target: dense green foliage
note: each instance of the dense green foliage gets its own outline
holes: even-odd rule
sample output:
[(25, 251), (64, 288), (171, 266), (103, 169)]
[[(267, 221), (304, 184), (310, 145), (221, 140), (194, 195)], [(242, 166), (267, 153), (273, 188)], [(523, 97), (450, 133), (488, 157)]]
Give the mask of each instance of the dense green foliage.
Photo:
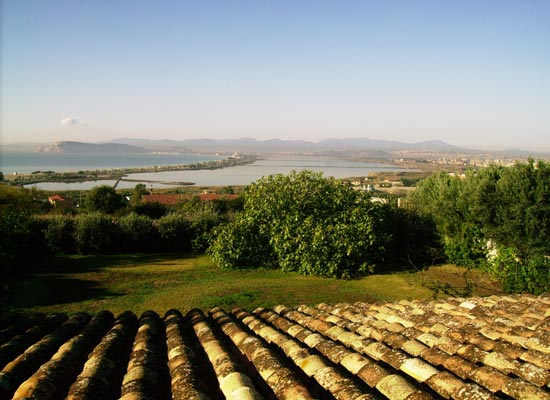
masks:
[[(219, 198), (214, 201), (202, 201), (197, 197), (192, 197), (176, 206), (165, 206), (158, 203), (141, 203), (139, 198), (131, 202), (126, 202), (123, 196), (109, 187), (99, 186), (85, 194), (85, 208), (57, 208), (49, 204), (46, 193), (36, 190), (0, 185), (0, 272), (23, 272), (40, 264), (39, 258), (47, 254), (96, 254), (130, 252), (188, 251), (203, 252), (208, 247), (211, 236), (210, 232), (215, 226), (234, 218), (234, 214), (242, 207), (242, 199)], [(143, 194), (143, 188), (139, 184), (133, 192)]]
[(125, 207), (124, 200), (122, 196), (111, 186), (102, 185), (93, 188), (87, 193), (85, 205), (88, 210), (93, 212), (96, 211), (109, 214), (113, 214)]
[[(392, 212), (393, 206), (372, 203), (369, 193), (356, 191), (349, 186), (332, 178), (324, 178), (321, 173), (304, 171), (283, 175), (279, 174), (265, 177), (248, 187), (245, 193), (244, 210), (235, 221), (217, 229), (217, 236), (210, 249), (210, 253), (215, 261), (224, 268), (236, 269), (240, 268), (277, 267), (283, 270), (331, 277), (346, 278), (361, 276), (374, 271), (387, 269), (389, 260), (395, 261), (395, 257), (389, 255), (389, 251), (398, 249), (399, 245), (393, 241), (400, 235), (394, 236), (390, 230), (397, 219), (406, 215)], [(418, 249), (424, 248), (420, 243)]]
[(167, 207), (162, 204), (157, 202), (151, 203), (139, 203), (135, 204), (132, 208), (133, 212), (138, 213), (136, 214), (147, 216), (151, 218), (156, 219), (163, 217), (168, 212)]
[(117, 223), (118, 227), (119, 243), (118, 248), (122, 248), (122, 251), (132, 252), (135, 251), (144, 252), (154, 250), (158, 242), (158, 231), (155, 227), (152, 220), (145, 216), (133, 212), (118, 219)]
[(33, 242), (32, 238), (33, 234), (31, 217), (26, 213), (22, 211), (4, 208), (0, 208), (0, 254), (1, 266), (0, 272), (8, 272), (14, 269), (21, 261), (25, 261), (33, 254), (35, 254), (35, 250), (33, 250)]
[(310, 171), (266, 177), (249, 186), (240, 198), (205, 201), (192, 197), (174, 206), (141, 203), (139, 198), (146, 188), (136, 187), (131, 203), (111, 187), (97, 187), (86, 195), (86, 207), (68, 210), (52, 208), (43, 192), (0, 185), (0, 272), (21, 271), (20, 265), (33, 266), (32, 258), (48, 253), (105, 253), (157, 251), (208, 251), (217, 264), (226, 269), (259, 268), (277, 268), (287, 271), (342, 278), (358, 277), (373, 272), (393, 271), (405, 265), (419, 267), (443, 260), (467, 267), (481, 267), (500, 279), (507, 290), (540, 293), (550, 290), (550, 167), (548, 163), (532, 161), (510, 167), (492, 166), (459, 177), (439, 172), (422, 181), (407, 199), (408, 208), (397, 208), (391, 201), (386, 204), (374, 203), (369, 193), (354, 190), (346, 184)]
[(97, 212), (80, 215), (76, 218), (75, 225), (75, 241), (78, 251), (85, 254), (92, 253), (108, 253), (114, 250), (115, 246), (116, 232), (116, 226), (114, 220), (110, 216)]
[(212, 234), (212, 230), (219, 225), (227, 221), (230, 217), (226, 214), (217, 212), (211, 204), (207, 206), (188, 214), (187, 217), (191, 224), (192, 235), (191, 246), (194, 252), (204, 253), (209, 246)]
[(247, 218), (240, 214), (232, 223), (221, 226), (215, 232), (216, 236), (208, 250), (215, 262), (223, 269), (250, 269), (262, 267), (267, 268), (275, 267), (274, 262), (275, 257), (270, 247), (269, 240), (267, 236), (260, 233), (259, 225), (252, 220)]
[(1, 185), (0, 192), (0, 272), (7, 272), (16, 270), (21, 267), (21, 262), (28, 262), (36, 256), (42, 255), (44, 249), (43, 242), (40, 237), (39, 231), (40, 231), (32, 217), (33, 214), (42, 212), (48, 208), (47, 200), (45, 195), (35, 189), (26, 189)]
[(40, 218), (43, 222), (43, 230), (46, 243), (51, 252), (56, 253), (72, 253), (76, 251), (75, 234), (75, 218), (71, 216), (59, 215), (51, 215), (53, 216)]
[(550, 164), (543, 162), (535, 162), (531, 160), (527, 163), (519, 164), (507, 168), (493, 165), (475, 172), (471, 171), (464, 177), (457, 177), (442, 173), (433, 175), (422, 182), (410, 198), (411, 206), (421, 214), (433, 218), (449, 261), (464, 266), (481, 266), (490, 270), (503, 281), (504, 286), (509, 290), (539, 293), (550, 291), (550, 272), (548, 256), (550, 255)]
[(178, 214), (171, 214), (161, 218), (156, 221), (156, 225), (164, 250), (182, 250), (187, 251), (191, 250), (191, 244), (192, 234), (190, 221), (182, 215)]
[(12, 186), (0, 185), (0, 209), (5, 210), (7, 209), (24, 212), (28, 214), (44, 212), (49, 209), (49, 205), (47, 201), (47, 196), (42, 192), (36, 189), (37, 188), (28, 189)]

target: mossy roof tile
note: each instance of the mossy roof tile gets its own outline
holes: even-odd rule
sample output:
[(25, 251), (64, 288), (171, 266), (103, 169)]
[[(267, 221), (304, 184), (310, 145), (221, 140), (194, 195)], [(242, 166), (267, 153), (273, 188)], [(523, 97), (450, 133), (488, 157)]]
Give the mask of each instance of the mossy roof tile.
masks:
[(44, 399), (62, 397), (70, 399), (118, 398), (163, 399), (248, 399), (271, 398), (302, 399), (315, 398), (364, 399), (379, 398), (402, 399), (550, 399), (550, 297), (526, 295), (493, 296), (488, 297), (428, 300), (403, 300), (396, 303), (345, 303), (258, 308), (251, 313), (238, 308), (228, 312), (216, 307), (209, 311), (191, 310), (186, 314), (171, 309), (163, 318), (150, 310), (138, 318), (129, 311), (115, 318), (108, 311), (94, 315), (78, 314), (69, 318), (63, 314), (7, 314), (0, 317), (0, 398), (22, 398), (30, 395)]

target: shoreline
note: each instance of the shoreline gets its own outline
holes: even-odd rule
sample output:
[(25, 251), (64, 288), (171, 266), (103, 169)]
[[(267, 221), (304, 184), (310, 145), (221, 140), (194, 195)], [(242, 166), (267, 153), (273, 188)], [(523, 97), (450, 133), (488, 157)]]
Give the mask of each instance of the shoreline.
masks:
[[(82, 179), (84, 174), (80, 172), (71, 176), (66, 172), (62, 173), (63, 178), (53, 182), (49, 177), (53, 174), (45, 175), (37, 184), (30, 181), (36, 176), (27, 176), (27, 180), (14, 183), (27, 188), (36, 187), (41, 190), (55, 191), (89, 190), (92, 186), (107, 185), (122, 190), (132, 189), (132, 184), (142, 183), (152, 187), (158, 185), (160, 189), (172, 190), (196, 187), (239, 186), (247, 185), (259, 179), (263, 176), (278, 173), (289, 173), (294, 170), (310, 169), (338, 179), (345, 180), (354, 185), (358, 182), (367, 182), (378, 181), (382, 176), (398, 180), (411, 173), (418, 174), (419, 169), (399, 165), (393, 160), (372, 159), (368, 160), (351, 160), (329, 155), (314, 156), (310, 155), (282, 154), (284, 155), (258, 155), (203, 162), (190, 165), (169, 165), (161, 167), (118, 168), (104, 171), (105, 175), (99, 177), (95, 170), (87, 179)], [(235, 165), (235, 168), (224, 168)]]
[[(4, 176), (4, 183), (20, 186), (31, 185), (39, 183), (78, 183), (92, 181), (113, 180), (118, 181), (135, 181), (129, 178), (125, 179), (126, 175), (140, 173), (149, 173), (194, 170), (212, 170), (249, 164), (256, 161), (257, 157), (249, 155), (235, 157), (228, 157), (228, 159), (207, 161), (189, 164), (181, 164), (160, 166), (105, 169), (57, 172), (53, 171), (38, 171), (34, 173), (26, 174), (10, 175)], [(175, 184), (186, 186), (195, 184), (192, 182), (172, 182)]]

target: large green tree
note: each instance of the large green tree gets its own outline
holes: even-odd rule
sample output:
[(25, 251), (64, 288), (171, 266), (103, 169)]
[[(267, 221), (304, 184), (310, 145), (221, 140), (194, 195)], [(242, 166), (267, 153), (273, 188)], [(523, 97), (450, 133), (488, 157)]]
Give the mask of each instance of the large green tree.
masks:
[(15, 186), (0, 185), (0, 209), (9, 209), (34, 214), (46, 211), (50, 206), (47, 200), (47, 195), (34, 187), (30, 189), (23, 188)]
[(550, 164), (540, 161), (536, 163), (532, 160), (530, 162), (516, 165), (508, 169), (495, 184), (494, 218), (487, 222), (486, 230), (489, 235), (501, 244), (516, 247), (522, 255), (527, 255), (533, 252), (543, 252), (550, 255)]
[(112, 214), (126, 206), (123, 198), (113, 187), (105, 185), (93, 187), (88, 193), (85, 202), (86, 208), (90, 211), (95, 211)]
[(516, 291), (542, 292), (550, 289), (550, 216), (550, 164), (541, 161), (537, 162), (530, 160), (526, 163), (518, 163), (510, 167), (505, 167), (494, 165), (475, 171), (469, 171), (463, 178), (442, 173), (435, 174), (420, 183), (416, 191), (410, 197), (409, 202), (417, 212), (433, 218), (438, 230), (449, 261), (465, 266), (483, 266), (502, 279), (506, 288)]
[(259, 267), (275, 266), (287, 271), (296, 271), (301, 273), (335, 277), (352, 277), (364, 275), (378, 268), (383, 268), (388, 258), (387, 248), (394, 248), (388, 221), (387, 205), (374, 204), (369, 194), (357, 191), (336, 179), (323, 177), (321, 173), (302, 171), (286, 175), (278, 174), (265, 177), (246, 188), (244, 210), (235, 221), (218, 230), (218, 234), (209, 251), (217, 263), (226, 268)]
[(23, 271), (32, 258), (41, 255), (43, 243), (40, 239), (40, 231), (33, 216), (47, 210), (49, 206), (46, 195), (35, 188), (29, 189), (11, 186), (0, 185), (0, 272)]
[(473, 266), (479, 258), (485, 256), (486, 241), (482, 233), (482, 227), (480, 223), (480, 216), (484, 213), (484, 209), (480, 210), (482, 196), (479, 190), (479, 176), (470, 170), (465, 176), (450, 175), (444, 172), (434, 174), (421, 182), (418, 187), (409, 197), (409, 202), (415, 211), (426, 218), (432, 218), (439, 232), (440, 238), (446, 255), (451, 262), (461, 265)]

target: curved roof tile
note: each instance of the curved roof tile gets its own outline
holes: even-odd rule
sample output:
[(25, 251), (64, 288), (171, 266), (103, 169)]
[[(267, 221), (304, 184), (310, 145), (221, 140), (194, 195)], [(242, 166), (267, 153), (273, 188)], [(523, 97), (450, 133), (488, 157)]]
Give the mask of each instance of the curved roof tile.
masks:
[(239, 308), (229, 311), (217, 307), (207, 312), (192, 310), (185, 314), (172, 309), (162, 317), (151, 310), (138, 317), (130, 311), (115, 317), (107, 311), (91, 315), (80, 313), (68, 318), (65, 314), (0, 315), (0, 400), (26, 398), (83, 400), (88, 399), (303, 399), (384, 399), (399, 400), (434, 399), (550, 399), (550, 298), (544, 296), (508, 295), (478, 298), (419, 301), (403, 300), (397, 303), (373, 304), (363, 303), (288, 307), (281, 305), (271, 309), (259, 308), (250, 312)]

